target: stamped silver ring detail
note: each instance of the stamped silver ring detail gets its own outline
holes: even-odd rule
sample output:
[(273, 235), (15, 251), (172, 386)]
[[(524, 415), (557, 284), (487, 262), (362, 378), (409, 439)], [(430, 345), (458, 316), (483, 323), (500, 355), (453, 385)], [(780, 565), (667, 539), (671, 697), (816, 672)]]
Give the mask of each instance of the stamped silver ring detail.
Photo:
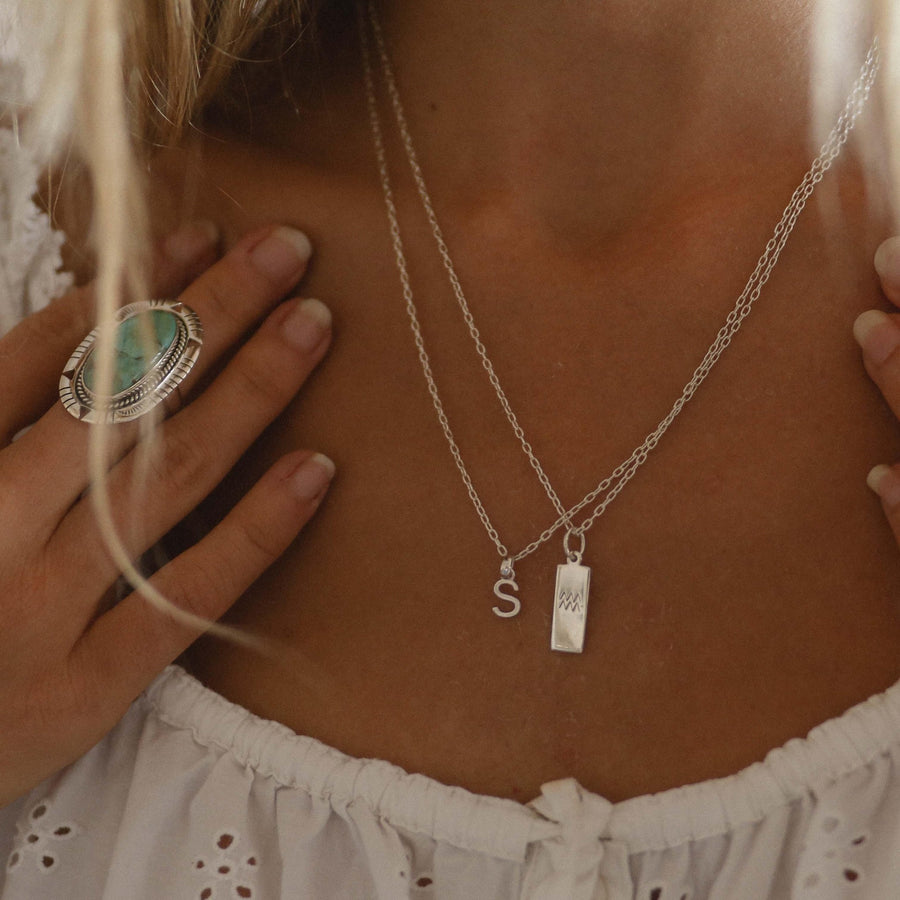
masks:
[(100, 328), (95, 328), (77, 347), (65, 367), (59, 381), (59, 394), (64, 407), (77, 419), (90, 423), (131, 421), (150, 411), (178, 388), (196, 362), (202, 343), (202, 326), (196, 313), (180, 301), (152, 300), (133, 303), (118, 310), (115, 320), (113, 389), (110, 396), (102, 397), (95, 392), (96, 375), (94, 355)]

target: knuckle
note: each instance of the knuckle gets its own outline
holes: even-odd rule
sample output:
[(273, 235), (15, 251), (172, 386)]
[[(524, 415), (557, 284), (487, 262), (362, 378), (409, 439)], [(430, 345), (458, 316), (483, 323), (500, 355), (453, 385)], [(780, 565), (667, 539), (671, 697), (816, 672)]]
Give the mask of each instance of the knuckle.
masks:
[(201, 619), (209, 620), (213, 618), (211, 612), (213, 593), (212, 587), (214, 582), (203, 578), (203, 573), (197, 571), (194, 578), (182, 585), (168, 597), (178, 610)]
[(209, 478), (213, 458), (205, 444), (196, 434), (189, 434), (179, 430), (171, 430), (167, 434), (163, 451), (153, 464), (153, 477), (154, 483), (166, 484), (175, 490), (192, 492)]
[(277, 377), (274, 355), (265, 356), (249, 348), (236, 362), (240, 392), (252, 403), (262, 405), (267, 408), (272, 407), (279, 408), (287, 402), (284, 386), (285, 379)]
[(236, 540), (237, 546), (234, 558), (243, 562), (247, 565), (260, 569), (265, 568), (281, 555), (284, 548), (277, 532), (270, 521), (265, 522), (255, 518), (247, 518), (238, 523), (236, 527)]
[[(234, 561), (223, 554), (219, 557), (212, 558), (202, 555), (199, 559), (197, 554), (188, 554), (183, 559), (176, 579), (166, 585), (164, 595), (180, 611), (209, 622), (214, 621), (236, 596), (236, 580), (233, 576)], [(158, 619), (162, 628), (180, 627), (161, 614)]]
[[(204, 316), (210, 321), (223, 322), (227, 330), (242, 330), (245, 324), (240, 314), (242, 304), (234, 302), (235, 293), (242, 293), (243, 283), (236, 273), (222, 270), (227, 264), (223, 261), (200, 277), (198, 284), (201, 289)], [(191, 297), (184, 297), (185, 301), (191, 306)]]
[[(198, 290), (202, 298), (204, 313), (212, 321), (222, 321), (228, 330), (241, 332), (256, 319), (262, 311), (277, 299), (272, 286), (251, 270), (242, 256), (232, 253), (224, 257), (202, 274), (191, 291)], [(190, 296), (185, 296), (184, 300), (190, 304)]]

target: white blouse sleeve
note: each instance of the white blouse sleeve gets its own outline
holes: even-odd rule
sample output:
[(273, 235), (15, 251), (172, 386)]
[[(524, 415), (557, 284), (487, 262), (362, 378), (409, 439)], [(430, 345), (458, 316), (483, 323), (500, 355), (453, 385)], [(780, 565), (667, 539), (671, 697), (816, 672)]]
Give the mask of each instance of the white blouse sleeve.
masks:
[(0, 104), (5, 124), (0, 129), (0, 333), (4, 333), (23, 317), (39, 309), (66, 291), (73, 282), (71, 274), (62, 271), (61, 248), (65, 240), (64, 236), (53, 228), (48, 216), (35, 201), (40, 171), (38, 163), (20, 140), (16, 123), (20, 111), (33, 103), (40, 87), (46, 53), (42, 46), (40, 29), (26, 27), (23, 10), (31, 5), (0, 0)]

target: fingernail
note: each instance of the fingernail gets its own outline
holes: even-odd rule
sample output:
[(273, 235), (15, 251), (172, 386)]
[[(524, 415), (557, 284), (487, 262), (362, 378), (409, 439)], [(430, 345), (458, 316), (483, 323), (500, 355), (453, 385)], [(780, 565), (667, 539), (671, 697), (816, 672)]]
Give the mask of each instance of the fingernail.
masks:
[(891, 467), (882, 464), (874, 467), (867, 476), (867, 485), (882, 499), (886, 506), (893, 507), (900, 505), (900, 479)]
[(881, 278), (892, 283), (900, 283), (900, 236), (895, 236), (883, 242), (877, 249), (874, 260), (875, 269)]
[(890, 356), (900, 343), (900, 331), (889, 316), (880, 310), (868, 310), (859, 315), (853, 324), (853, 335), (862, 348), (867, 358), (875, 365), (880, 365)]
[(272, 280), (280, 282), (299, 277), (312, 252), (310, 241), (302, 232), (286, 227), (277, 227), (267, 237), (254, 247), (250, 254), (250, 260), (257, 269)]
[(328, 457), (320, 453), (316, 453), (303, 462), (291, 477), (293, 488), (299, 498), (303, 500), (314, 500), (321, 495), (329, 485), (335, 473), (335, 465)]
[(310, 352), (318, 346), (331, 326), (332, 318), (330, 310), (321, 301), (314, 299), (306, 299), (298, 302), (285, 320), (282, 326), (284, 336), (286, 340), (304, 352)]
[(214, 246), (219, 238), (219, 229), (214, 223), (208, 220), (199, 220), (179, 227), (164, 240), (163, 251), (172, 260), (182, 263), (189, 263)]

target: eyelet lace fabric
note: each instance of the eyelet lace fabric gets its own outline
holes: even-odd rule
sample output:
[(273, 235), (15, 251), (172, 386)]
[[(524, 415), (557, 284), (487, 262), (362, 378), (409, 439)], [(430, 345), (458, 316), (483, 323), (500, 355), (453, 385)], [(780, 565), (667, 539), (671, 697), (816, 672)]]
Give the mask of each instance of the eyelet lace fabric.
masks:
[(23, 317), (42, 308), (69, 289), (73, 282), (72, 276), (62, 270), (61, 248), (65, 241), (64, 235), (54, 230), (47, 214), (35, 203), (34, 197), (39, 169), (19, 142), (16, 131), (10, 128), (0, 128), (0, 334), (4, 333)]
[(0, 333), (5, 333), (21, 318), (40, 309), (69, 289), (73, 282), (72, 276), (62, 270), (61, 248), (65, 241), (65, 236), (54, 230), (48, 216), (34, 201), (38, 172), (37, 166), (19, 142), (16, 132), (9, 128), (0, 128), (0, 209), (5, 214), (0, 216)]
[(132, 707), (116, 729), (79, 761), (0, 813), (0, 900), (149, 900), (230, 898), (336, 900), (423, 900), (889, 900), (900, 895), (900, 684), (868, 700), (735, 775), (613, 804), (566, 778), (543, 786), (541, 796), (528, 805), (474, 794), (402, 770), (384, 761), (355, 759), (270, 721), (262, 720), (207, 689), (178, 667), (170, 667)]
[[(53, 229), (49, 218), (35, 201), (40, 173), (39, 165), (22, 144), (15, 123), (19, 110), (35, 101), (41, 81), (46, 50), (43, 42), (49, 32), (39, 26), (38, 9), (6, 0), (0, 0), (0, 104), (12, 125), (0, 128), (0, 334), (5, 333), (22, 317), (38, 310), (70, 288), (74, 279), (62, 269), (61, 248), (65, 241), (64, 235)], [(19, 21), (20, 17), (30, 15), (35, 19), (25, 28)]]

